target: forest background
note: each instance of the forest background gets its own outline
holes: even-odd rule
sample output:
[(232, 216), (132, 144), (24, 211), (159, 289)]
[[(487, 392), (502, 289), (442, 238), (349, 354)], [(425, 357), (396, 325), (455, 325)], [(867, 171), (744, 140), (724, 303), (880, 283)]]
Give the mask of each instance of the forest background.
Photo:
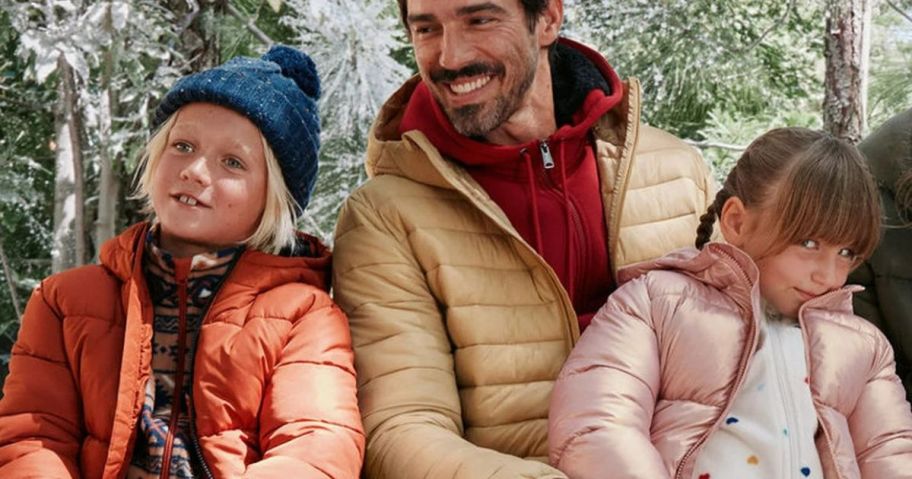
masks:
[[(321, 163), (317, 190), (300, 226), (330, 242), (340, 202), (366, 178), (362, 164), (368, 128), (383, 101), (416, 70), (394, 0), (163, 0), (159, 1), (5, 0), (0, 5), (0, 356), (1, 385), (22, 310), (32, 289), (50, 273), (93, 261), (101, 242), (143, 217), (130, 197), (138, 156), (149, 134), (150, 114), (176, 77), (221, 63), (237, 55), (259, 56), (273, 43), (286, 43), (313, 55), (323, 82)], [(912, 105), (912, 0), (565, 0), (566, 35), (596, 46), (623, 77), (637, 76), (645, 89), (643, 121), (671, 131), (701, 150), (720, 181), (749, 140), (771, 127), (790, 125), (823, 128), (855, 141), (888, 118)]]

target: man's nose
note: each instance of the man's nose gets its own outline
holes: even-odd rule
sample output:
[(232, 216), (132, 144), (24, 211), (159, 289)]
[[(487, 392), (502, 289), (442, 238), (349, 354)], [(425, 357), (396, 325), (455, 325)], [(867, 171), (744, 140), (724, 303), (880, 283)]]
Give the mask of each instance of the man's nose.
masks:
[(440, 67), (450, 70), (457, 70), (472, 61), (472, 48), (465, 38), (460, 32), (453, 29), (444, 28), (440, 46), (440, 53), (438, 61)]

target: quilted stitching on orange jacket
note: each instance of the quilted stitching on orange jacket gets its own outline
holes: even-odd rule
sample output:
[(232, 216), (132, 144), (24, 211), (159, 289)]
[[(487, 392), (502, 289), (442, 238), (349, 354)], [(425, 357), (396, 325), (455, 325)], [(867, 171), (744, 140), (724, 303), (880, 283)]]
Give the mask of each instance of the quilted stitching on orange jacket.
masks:
[[(351, 342), (345, 316), (326, 294), (331, 254), (321, 246), (319, 258), (287, 258), (246, 250), (222, 286), (204, 319), (194, 363), (193, 395), (197, 431), (206, 462), (216, 477), (357, 477), (363, 456), (364, 438), (357, 404)], [(128, 461), (142, 398), (142, 386), (149, 375), (152, 309), (141, 271), (144, 224), (139, 224), (104, 245), (101, 256), (102, 264), (78, 268), (49, 277), (34, 291), (24, 315), (0, 406), (0, 477), (121, 477)]]

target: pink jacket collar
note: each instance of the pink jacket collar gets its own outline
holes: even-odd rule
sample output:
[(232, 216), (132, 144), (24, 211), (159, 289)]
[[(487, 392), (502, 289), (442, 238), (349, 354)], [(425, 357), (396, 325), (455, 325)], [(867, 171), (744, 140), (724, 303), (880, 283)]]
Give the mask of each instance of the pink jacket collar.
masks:
[[(723, 292), (744, 309), (756, 312), (762, 311), (758, 282), (759, 272), (755, 263), (746, 253), (734, 246), (724, 243), (710, 242), (701, 250), (686, 248), (674, 251), (660, 258), (631, 265), (619, 271), (618, 280), (619, 285), (654, 270), (675, 270)], [(852, 314), (852, 293), (865, 289), (857, 285), (849, 285), (815, 298), (802, 305), (799, 311), (801, 317), (807, 309), (824, 310)]]

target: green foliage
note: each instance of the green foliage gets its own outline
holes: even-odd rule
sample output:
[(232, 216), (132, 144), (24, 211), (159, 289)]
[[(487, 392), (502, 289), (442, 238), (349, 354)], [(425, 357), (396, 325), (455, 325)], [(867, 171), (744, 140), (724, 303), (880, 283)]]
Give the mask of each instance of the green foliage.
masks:
[(53, 199), (53, 179), (54, 159), (50, 141), (54, 136), (52, 106), (56, 100), (54, 90), (24, 79), (21, 73), (28, 66), (15, 54), (18, 43), (18, 37), (6, 13), (0, 11), (0, 210), (0, 242), (10, 263), (13, 278), (8, 278), (0, 268), (0, 379), (5, 374), (6, 358), (18, 329), (18, 320), (9, 289), (9, 282), (12, 281), (22, 308), (36, 282), (50, 272), (50, 236)]
[[(873, 22), (868, 99), (868, 132), (872, 131), (889, 118), (912, 106), (912, 86), (910, 86), (910, 72), (912, 72), (912, 21), (903, 17), (885, 3), (881, 3)], [(912, 3), (904, 2), (909, 5), (907, 11), (912, 17)]]
[(220, 57), (225, 60), (238, 56), (247, 56), (258, 57), (266, 51), (267, 47), (246, 25), (248, 21), (276, 43), (290, 44), (296, 32), (279, 22), (280, 18), (287, 13), (288, 5), (283, 5), (279, 12), (275, 12), (265, 0), (238, 0), (231, 2), (245, 20), (239, 19), (232, 15), (224, 14), (220, 16), (217, 26), (221, 40)]
[(688, 138), (700, 138), (702, 129), (708, 125), (711, 112), (725, 111), (741, 115), (767, 114), (794, 104), (795, 100), (812, 97), (822, 90), (818, 68), (822, 59), (822, 12), (816, 2), (806, 1), (786, 2), (774, 0), (700, 0), (696, 1), (672, 0), (657, 2), (646, 0), (622, 0), (618, 1), (578, 1), (576, 15), (570, 17), (570, 31), (597, 45), (623, 76), (638, 77), (644, 86), (643, 114), (646, 121)]
[[(819, 129), (821, 125), (820, 115), (809, 105), (796, 104), (794, 108), (788, 109), (783, 109), (756, 115), (745, 115), (719, 108), (709, 113), (706, 125), (700, 133), (706, 137), (711, 138), (723, 138), (730, 146), (746, 147), (754, 139), (770, 129), (788, 126), (796, 126)], [(711, 147), (703, 150), (704, 157), (711, 167), (714, 176), (718, 183), (722, 184), (729, 171), (734, 165), (741, 153), (738, 149)]]

